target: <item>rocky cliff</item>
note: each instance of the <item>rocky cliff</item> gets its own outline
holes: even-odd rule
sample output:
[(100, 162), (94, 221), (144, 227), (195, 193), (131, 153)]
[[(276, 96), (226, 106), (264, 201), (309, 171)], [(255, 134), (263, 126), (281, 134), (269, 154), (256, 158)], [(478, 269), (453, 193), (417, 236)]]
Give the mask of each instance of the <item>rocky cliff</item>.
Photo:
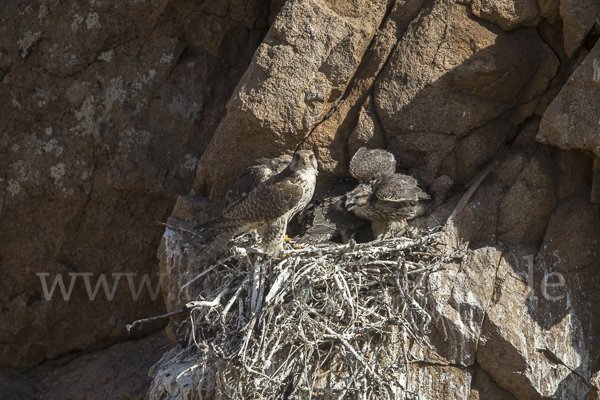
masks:
[[(421, 355), (415, 386), (422, 399), (594, 399), (599, 397), (600, 343), (598, 256), (600, 233), (600, 116), (600, 25), (597, 21), (600, 3), (590, 0), (406, 0), (170, 1), (166, 0), (63, 2), (50, 0), (0, 4), (0, 82), (4, 127), (0, 142), (0, 313), (0, 367), (27, 367), (75, 351), (98, 349), (128, 338), (124, 325), (138, 318), (178, 310), (188, 298), (179, 290), (196, 271), (194, 249), (188, 248), (180, 235), (155, 224), (156, 219), (183, 228), (214, 215), (222, 208), (226, 191), (244, 169), (259, 157), (275, 157), (299, 147), (315, 150), (320, 166), (319, 185), (347, 175), (349, 158), (362, 145), (394, 152), (402, 171), (412, 174), (427, 188), (437, 176), (447, 175), (454, 180), (451, 195), (438, 212), (442, 221), (483, 170), (489, 171), (455, 223), (456, 233), (473, 253), (436, 278), (447, 291), (436, 298), (440, 338), (435, 354)], [(147, 273), (151, 287), (158, 282), (157, 248), (165, 303), (145, 291), (133, 302), (129, 285), (138, 287)], [(94, 286), (103, 273), (111, 286), (121, 276), (111, 302), (100, 292), (92, 302), (83, 283)], [(56, 276), (63, 276), (66, 289), (74, 282), (70, 300), (64, 302), (59, 285), (49, 301), (41, 285), (42, 277), (50, 288)], [(181, 398), (186, 391), (174, 381), (171, 392), (154, 392), (154, 398)], [(143, 336), (161, 327), (150, 323), (134, 333)], [(173, 320), (167, 331), (173, 340), (179, 323)]]

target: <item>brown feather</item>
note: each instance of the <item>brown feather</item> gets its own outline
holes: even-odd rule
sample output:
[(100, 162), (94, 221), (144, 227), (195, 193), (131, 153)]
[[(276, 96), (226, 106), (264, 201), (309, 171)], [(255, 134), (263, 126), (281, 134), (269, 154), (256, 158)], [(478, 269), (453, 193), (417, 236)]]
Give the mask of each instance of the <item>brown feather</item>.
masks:
[(396, 161), (393, 155), (385, 150), (377, 149), (368, 150), (364, 147), (361, 147), (353, 157), (350, 163), (349, 170), (350, 174), (356, 179), (364, 183), (381, 179), (386, 176), (395, 173), (396, 167)]
[(312, 151), (306, 150), (300, 150), (295, 153), (290, 163), (283, 171), (261, 183), (249, 193), (231, 204), (226, 208), (221, 216), (197, 226), (196, 228), (214, 228), (224, 231), (215, 238), (215, 245), (211, 244), (202, 259), (213, 257), (235, 235), (248, 232), (257, 229), (265, 228), (261, 235), (268, 254), (273, 255), (283, 246), (283, 238), (289, 219), (307, 205), (314, 193), (317, 171), (317, 162)]

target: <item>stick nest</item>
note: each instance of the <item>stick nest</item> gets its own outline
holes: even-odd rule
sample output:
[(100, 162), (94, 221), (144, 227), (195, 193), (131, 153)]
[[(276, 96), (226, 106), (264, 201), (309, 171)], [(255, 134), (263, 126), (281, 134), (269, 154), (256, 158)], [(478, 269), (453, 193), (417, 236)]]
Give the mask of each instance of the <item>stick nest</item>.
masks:
[(418, 398), (409, 389), (411, 355), (410, 346), (431, 347), (426, 338), (432, 318), (427, 282), (430, 274), (443, 268), (450, 260), (462, 257), (463, 250), (455, 249), (448, 251), (441, 238), (444, 232), (429, 234), (418, 239), (396, 238), (363, 244), (327, 245), (284, 251), (281, 259), (266, 259), (259, 251), (252, 249), (250, 234), (235, 240), (235, 246), (200, 276), (207, 281), (198, 300), (187, 304), (190, 314), (186, 327), (188, 344), (186, 357), (194, 359), (194, 386), (191, 398), (256, 399), (333, 399), (354, 398), (377, 399)]

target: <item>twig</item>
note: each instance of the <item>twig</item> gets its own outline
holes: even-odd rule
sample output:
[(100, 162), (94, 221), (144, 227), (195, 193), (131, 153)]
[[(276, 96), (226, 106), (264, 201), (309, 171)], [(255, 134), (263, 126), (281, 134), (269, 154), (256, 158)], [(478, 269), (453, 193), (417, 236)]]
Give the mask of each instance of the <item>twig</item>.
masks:
[(215, 307), (219, 305), (220, 304), (220, 300), (225, 294), (229, 292), (230, 289), (227, 287), (221, 291), (212, 301), (193, 301), (189, 302), (186, 304), (186, 308), (190, 309), (194, 309), (204, 307)]
[[(294, 396), (312, 397), (328, 392), (334, 397), (361, 394), (366, 399), (388, 399), (393, 387), (407, 394), (409, 356), (401, 339), (402, 349), (394, 350), (388, 343), (395, 337), (410, 338), (421, 347), (431, 346), (427, 337), (432, 317), (428, 310), (427, 283), (430, 275), (443, 268), (464, 250), (448, 248), (441, 233), (432, 233), (419, 239), (391, 238), (373, 243), (356, 243), (352, 241), (345, 245), (331, 245), (284, 251), (283, 261), (269, 260), (261, 254), (253, 256), (251, 238), (244, 236), (234, 239), (235, 249), (201, 274), (210, 277), (210, 283), (199, 288), (201, 297), (185, 305), (198, 311), (190, 314), (190, 348), (197, 349), (195, 369), (199, 375), (194, 394), (210, 398), (231, 398), (255, 400), (281, 397), (287, 378), (294, 372)], [(228, 293), (233, 293), (221, 310), (221, 302)]]
[(463, 210), (466, 205), (476, 190), (487, 176), (495, 167), (495, 162), (491, 162), (478, 176), (474, 182), (470, 186), (466, 193), (462, 197), (450, 216), (447, 221), (448, 225), (453, 225), (455, 220), (459, 217)]
[(195, 232), (191, 230), (184, 228), (177, 227), (160, 221), (156, 221), (156, 224), (164, 226), (172, 230), (177, 231), (188, 233), (194, 237), (197, 237), (202, 236), (202, 233)]
[(169, 318), (175, 315), (177, 315), (190, 310), (187, 306), (183, 308), (183, 309), (168, 313), (163, 315), (152, 317), (147, 318), (134, 321), (132, 324), (126, 324), (126, 328), (128, 332), (129, 333), (133, 327), (137, 326), (136, 325), (156, 320), (162, 319)]

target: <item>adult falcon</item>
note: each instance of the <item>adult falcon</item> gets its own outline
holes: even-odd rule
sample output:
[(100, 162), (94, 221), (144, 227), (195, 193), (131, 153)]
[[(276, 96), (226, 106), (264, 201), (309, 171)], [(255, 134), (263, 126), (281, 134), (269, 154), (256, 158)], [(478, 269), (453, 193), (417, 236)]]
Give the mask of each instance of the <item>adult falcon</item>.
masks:
[(261, 183), (265, 181), (272, 176), (280, 172), (287, 167), (292, 160), (292, 156), (288, 155), (284, 155), (272, 159), (262, 158), (258, 159), (249, 167), (244, 171), (226, 194), (225, 201), (225, 206), (227, 207), (236, 201), (245, 196), (249, 193)]
[(388, 175), (379, 180), (366, 184), (361, 184), (346, 194), (346, 207), (356, 215), (360, 217), (371, 221), (374, 238), (380, 238), (385, 234), (393, 232), (397, 229), (404, 229), (407, 225), (406, 221), (423, 215), (427, 212), (427, 204), (431, 198), (428, 194), (418, 187), (416, 179), (400, 173)]
[(309, 150), (301, 150), (295, 152), (290, 163), (284, 170), (261, 183), (249, 193), (226, 208), (222, 215), (212, 220), (201, 224), (195, 228), (214, 228), (220, 232), (201, 257), (201, 260), (210, 259), (234, 237), (239, 234), (245, 233), (257, 229), (260, 233), (262, 241), (261, 246), (268, 255), (275, 256), (283, 249), (287, 224), (292, 217), (306, 206), (314, 194), (317, 172), (317, 162), (313, 152)]

